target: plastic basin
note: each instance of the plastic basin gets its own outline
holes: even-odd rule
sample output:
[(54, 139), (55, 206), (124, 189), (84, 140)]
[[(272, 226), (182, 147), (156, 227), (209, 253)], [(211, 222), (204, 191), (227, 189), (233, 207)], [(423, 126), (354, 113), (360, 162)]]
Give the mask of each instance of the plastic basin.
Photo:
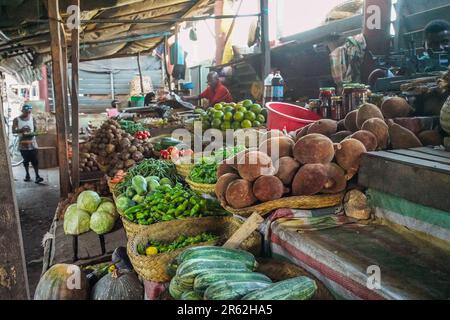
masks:
[(267, 128), (272, 129), (285, 130), (289, 132), (294, 131), (316, 121), (321, 119), (321, 117), (315, 113), (305, 108), (299, 106), (286, 103), (278, 102), (270, 102), (266, 104), (268, 111)]

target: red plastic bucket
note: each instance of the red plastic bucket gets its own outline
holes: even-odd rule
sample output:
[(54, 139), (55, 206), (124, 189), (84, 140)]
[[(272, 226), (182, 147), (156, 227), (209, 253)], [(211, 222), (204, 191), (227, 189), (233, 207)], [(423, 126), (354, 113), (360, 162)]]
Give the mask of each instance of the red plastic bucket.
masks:
[(321, 117), (315, 113), (305, 108), (299, 106), (286, 103), (278, 102), (270, 102), (266, 104), (268, 110), (267, 129), (273, 129), (284, 130), (285, 128), (287, 132), (294, 131), (307, 125), (313, 122), (321, 119)]

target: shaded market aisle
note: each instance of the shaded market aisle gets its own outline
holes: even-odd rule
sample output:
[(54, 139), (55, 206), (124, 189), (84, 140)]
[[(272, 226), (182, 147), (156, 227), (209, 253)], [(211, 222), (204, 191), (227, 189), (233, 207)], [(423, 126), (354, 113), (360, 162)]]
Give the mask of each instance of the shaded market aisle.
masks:
[(40, 174), (44, 179), (43, 185), (37, 185), (33, 182), (24, 182), (24, 168), (21, 166), (12, 169), (15, 181), (16, 195), (19, 209), (24, 247), (30, 290), (30, 296), (33, 297), (36, 286), (39, 280), (42, 269), (42, 262), (43, 252), (42, 241), (43, 237), (49, 229), (55, 213), (59, 198), (59, 181), (58, 168), (44, 170), (40, 170)]

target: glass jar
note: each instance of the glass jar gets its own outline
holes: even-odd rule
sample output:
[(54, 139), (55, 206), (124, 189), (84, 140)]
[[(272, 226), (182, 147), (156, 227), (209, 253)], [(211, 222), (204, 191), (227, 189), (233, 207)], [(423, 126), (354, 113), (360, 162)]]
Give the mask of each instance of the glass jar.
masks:
[(343, 97), (343, 112), (342, 116), (344, 117), (352, 110), (353, 104), (353, 92), (355, 89), (355, 84), (351, 83), (347, 83), (343, 85), (342, 99)]
[(350, 111), (357, 109), (363, 104), (367, 102), (368, 102), (368, 92), (366, 86), (363, 84), (355, 84), (354, 89), (352, 95), (352, 108)]
[(333, 87), (327, 87), (325, 88), (320, 88), (319, 101), (320, 99), (320, 114), (324, 119), (332, 117), (331, 116), (331, 109), (332, 99), (335, 95), (335, 88)]
[(338, 121), (343, 119), (344, 118), (343, 113), (343, 100), (342, 96), (335, 96), (331, 98), (331, 119)]
[(309, 109), (311, 111), (319, 115), (320, 115), (320, 100), (318, 99), (310, 99), (308, 103)]

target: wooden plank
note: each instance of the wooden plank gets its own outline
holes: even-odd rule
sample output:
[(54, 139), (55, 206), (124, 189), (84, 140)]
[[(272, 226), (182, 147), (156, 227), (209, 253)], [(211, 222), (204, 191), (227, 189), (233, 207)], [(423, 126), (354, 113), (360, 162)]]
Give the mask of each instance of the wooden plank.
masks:
[(261, 53), (262, 51), (261, 58), (261, 82), (266, 78), (270, 71), (271, 65), (271, 56), (269, 38), (269, 0), (260, 0), (260, 11), (261, 15), (260, 19), (261, 25)]
[(422, 147), (418, 148), (409, 149), (412, 150), (420, 152), (427, 154), (438, 156), (444, 158), (450, 159), (450, 152), (445, 151), (441, 150), (437, 150), (432, 148), (425, 147)]
[[(79, 160), (80, 149), (79, 148), (79, 102), (78, 98), (79, 92), (79, 47), (80, 43), (79, 38), (79, 29), (77, 25), (72, 31), (71, 38), (71, 96), (72, 118), (72, 185), (73, 189), (77, 188), (80, 183)], [(80, 0), (72, 0), (71, 4), (80, 7)]]
[(229, 248), (233, 248), (238, 249), (241, 244), (244, 241), (258, 228), (260, 224), (264, 222), (264, 218), (257, 213), (253, 213), (242, 225), (228, 240), (222, 247)]
[(144, 94), (144, 88), (143, 77), (140, 61), (140, 54), (138, 51), (137, 58), (137, 62), (139, 74), (140, 82), (141, 94)]
[(58, 221), (55, 226), (53, 244), (54, 247), (52, 256), (49, 264), (52, 265), (60, 263), (72, 263), (76, 261), (76, 257), (74, 237), (70, 236), (66, 236), (64, 230), (63, 225), (64, 221)]
[(53, 84), (55, 96), (55, 111), (58, 145), (58, 154), (60, 181), (60, 189), (61, 197), (63, 198), (67, 197), (71, 189), (69, 172), (68, 157), (67, 134), (65, 114), (65, 103), (63, 85), (64, 87), (62, 65), (62, 44), (58, 18), (59, 8), (58, 1), (48, 1), (48, 6), (49, 26), (51, 38), (51, 47), (53, 80)]
[(450, 174), (450, 165), (441, 164), (436, 162), (419, 159), (392, 153), (384, 151), (379, 151), (377, 152), (370, 152), (366, 154), (369, 157), (381, 158), (382, 160), (386, 160), (393, 161), (408, 165), (422, 168), (443, 173)]
[[(12, 172), (8, 146), (9, 140), (7, 140), (2, 99), (0, 97), (0, 170), (2, 174), (0, 181), (0, 300), (30, 299), (26, 266), (21, 228), (18, 207), (15, 194), (15, 186)], [(0, 93), (3, 89), (3, 76), (0, 72)]]
[(77, 259), (89, 259), (97, 257), (103, 254), (100, 242), (99, 236), (93, 231), (88, 232), (80, 235), (78, 237)]
[(65, 117), (65, 124), (68, 134), (70, 131), (70, 125), (71, 127), (69, 108), (68, 79), (68, 60), (67, 43), (66, 36), (64, 31), (64, 27), (60, 24), (60, 30), (62, 37), (61, 36), (62, 44), (62, 63), (63, 95), (64, 99)]
[[(358, 182), (361, 186), (374, 189), (403, 198), (412, 202), (438, 209), (443, 210), (450, 213), (450, 173), (442, 170), (436, 170), (432, 167), (408, 163), (407, 161), (400, 161), (393, 157), (380, 157), (369, 153), (363, 155), (358, 177)], [(413, 159), (409, 157), (402, 157), (408, 159)], [(393, 156), (400, 157), (398, 154)]]
[(428, 154), (411, 150), (389, 150), (391, 151), (387, 151), (390, 153), (407, 156), (418, 159), (422, 159), (424, 160), (431, 161), (447, 165), (450, 165), (450, 159), (445, 158)]

